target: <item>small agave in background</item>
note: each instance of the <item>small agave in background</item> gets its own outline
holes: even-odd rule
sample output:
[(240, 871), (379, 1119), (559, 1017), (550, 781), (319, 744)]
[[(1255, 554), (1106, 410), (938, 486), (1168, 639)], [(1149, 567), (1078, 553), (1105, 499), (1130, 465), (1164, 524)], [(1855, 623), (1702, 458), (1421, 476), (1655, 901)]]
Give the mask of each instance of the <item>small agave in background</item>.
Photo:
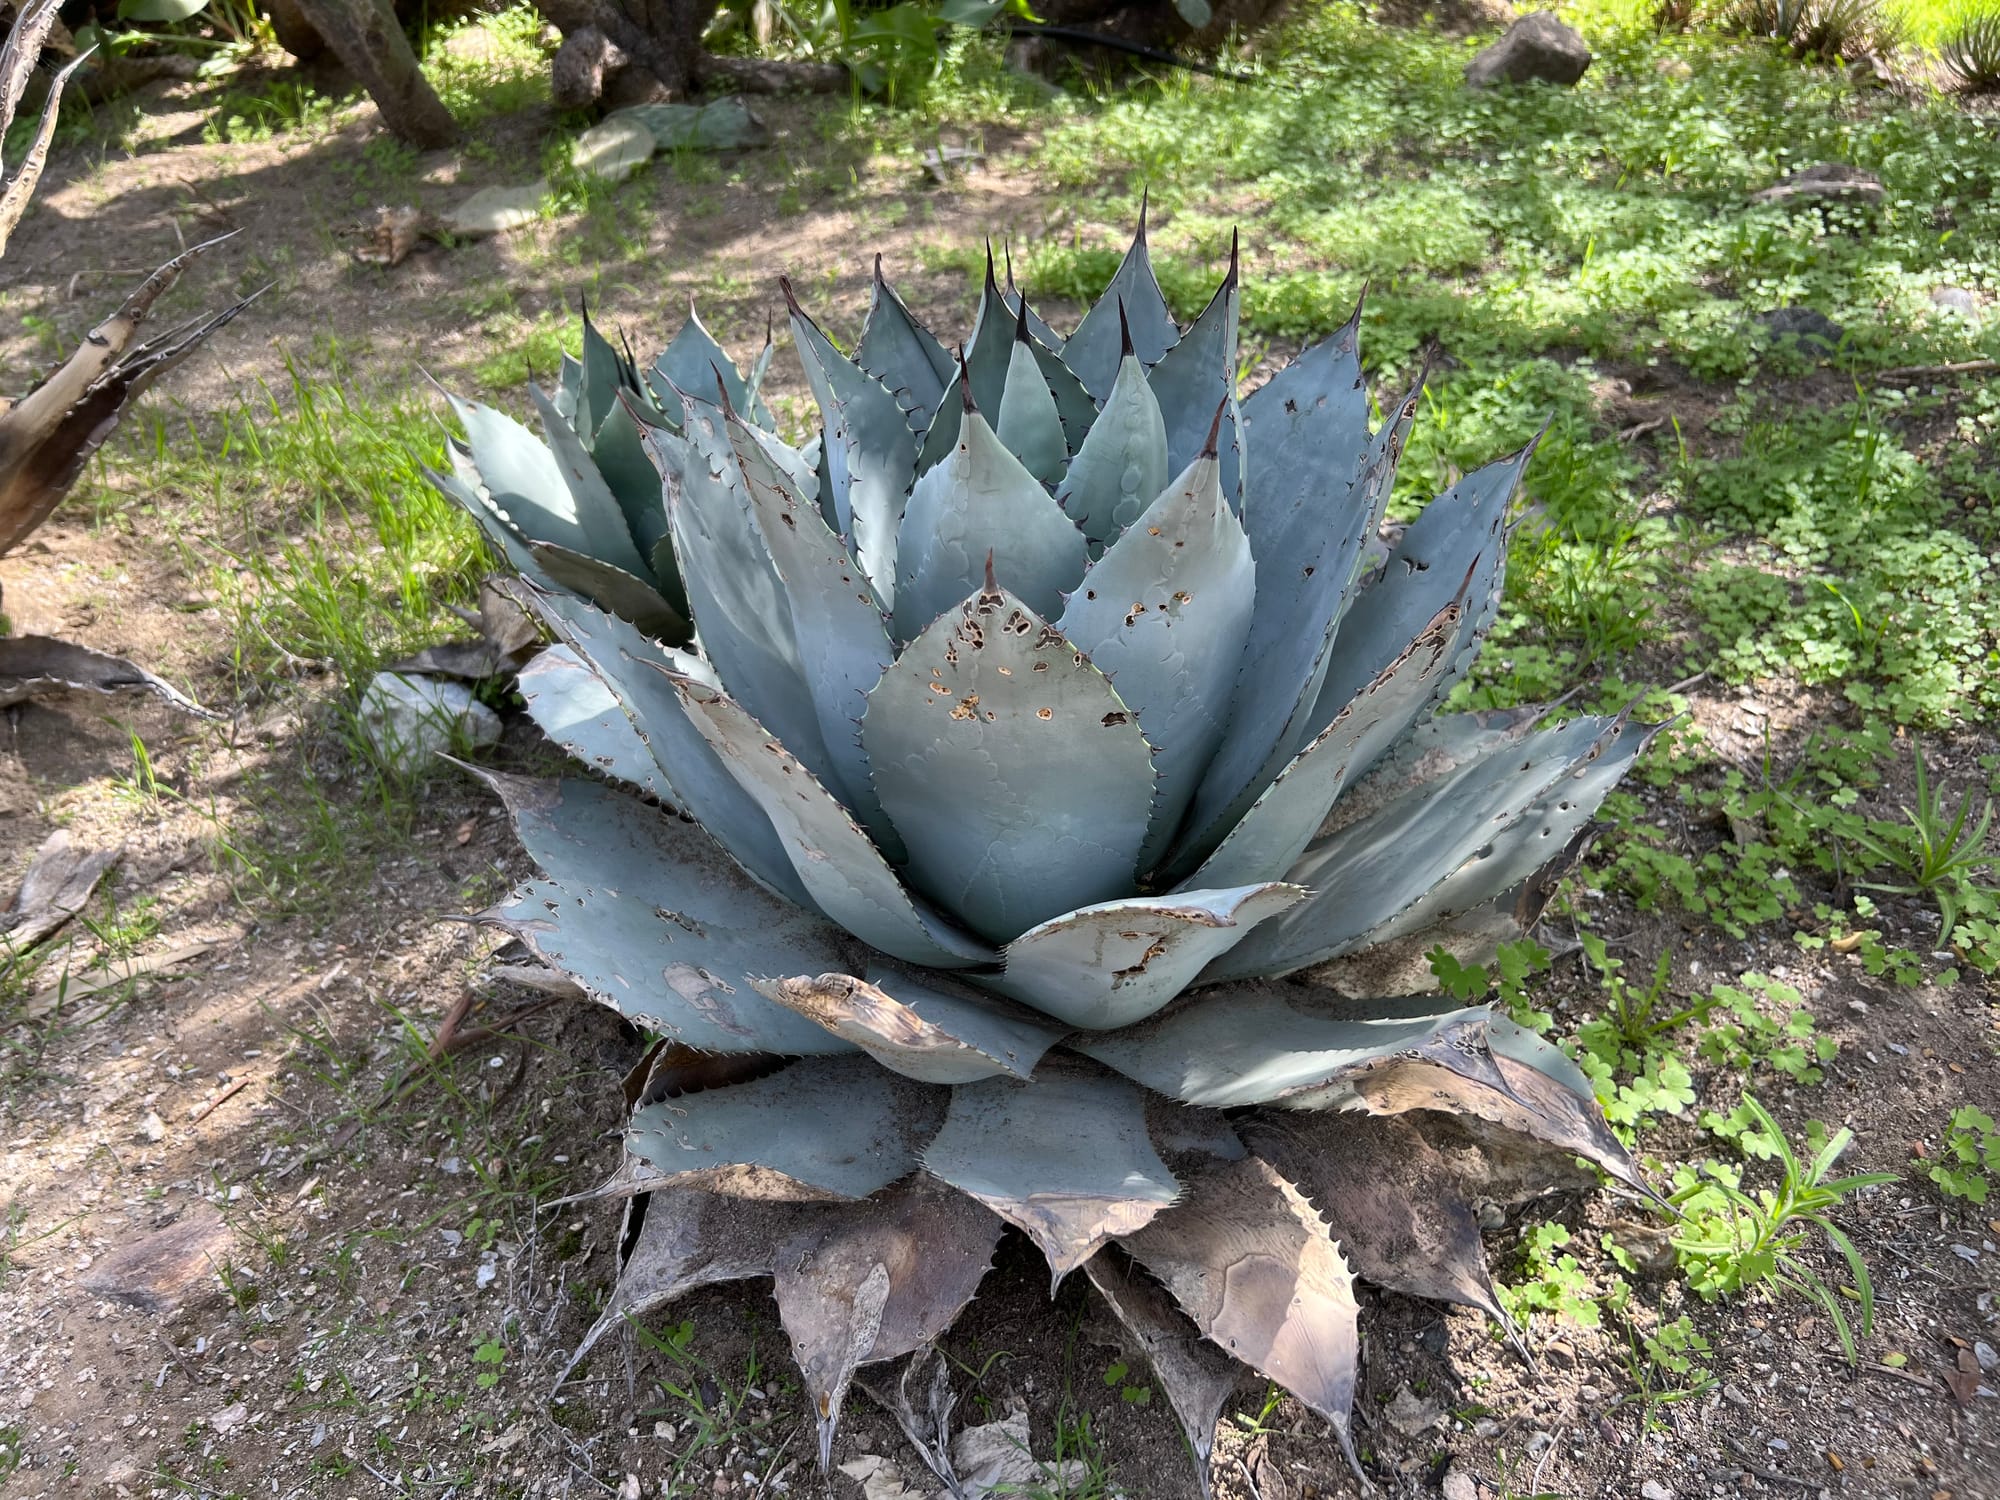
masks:
[[(660, 1040), (631, 1081), (626, 1161), (601, 1192), (631, 1201), (622, 1280), (587, 1341), (701, 1284), (769, 1275), (829, 1453), (844, 1398), (864, 1366), (920, 1359), (972, 1297), (1008, 1225), (1037, 1245), (1057, 1280), (1080, 1269), (1151, 1354), (1206, 1480), (1215, 1423), (1244, 1363), (1328, 1419), (1347, 1453), (1359, 1345), (1353, 1279), (1481, 1308), (1501, 1323), (1471, 1201), (1538, 1154), (1544, 1172), (1583, 1158), (1643, 1190), (1579, 1071), (1556, 1049), (1488, 1009), (1425, 998), (1434, 949), (1473, 962), (1533, 925), (1599, 805), (1651, 735), (1619, 718), (1437, 713), (1493, 619), (1524, 450), (1468, 475), (1430, 503), (1385, 557), (1371, 554), (1417, 392), (1372, 432), (1354, 321), (1239, 400), (1236, 265), (1190, 327), (1176, 327), (1153, 274), (1141, 231), (1104, 296), (1065, 340), (990, 273), (962, 357), (926, 330), (882, 279), (852, 358), (791, 301), (791, 327), (825, 430), (803, 450), (779, 439), (754, 392), (695, 323), (645, 380), (597, 339), (541, 411), (548, 441), (469, 405), (457, 477), (443, 478), (526, 575), (559, 642), (521, 674), (534, 720), (605, 780), (490, 776), (543, 874), (488, 917)], [(910, 1398), (910, 1364), (889, 1403), (941, 1475), (950, 1462)], [(695, 645), (674, 645), (635, 579), (693, 627)]]
[[(249, 305), (248, 298), (142, 341), (138, 336), (154, 306), (210, 243), (192, 247), (154, 272), (113, 315), (96, 326), (76, 353), (27, 393), (0, 410), (0, 557), (13, 550), (46, 521), (141, 392)], [(212, 717), (161, 679), (123, 659), (43, 636), (13, 636), (0, 629), (0, 706), (11, 705), (53, 688), (104, 690), (144, 687), (183, 710)], [(0, 138), (5, 136), (58, 15), (58, 0), (30, 0), (19, 8), (0, 54)], [(0, 187), (0, 255), (24, 213), (46, 162), (65, 82), (89, 57), (88, 51), (72, 60), (50, 82), (40, 119), (21, 159)]]

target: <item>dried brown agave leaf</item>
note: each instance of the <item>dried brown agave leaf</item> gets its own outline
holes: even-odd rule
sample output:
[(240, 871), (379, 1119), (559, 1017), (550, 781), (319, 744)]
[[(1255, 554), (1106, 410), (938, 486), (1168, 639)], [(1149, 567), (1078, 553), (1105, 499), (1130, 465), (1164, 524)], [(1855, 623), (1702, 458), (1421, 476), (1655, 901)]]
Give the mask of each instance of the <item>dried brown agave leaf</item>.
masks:
[(196, 257), (220, 242), (220, 238), (191, 247), (155, 271), (114, 314), (93, 328), (77, 351), (58, 370), (0, 414), (0, 556), (10, 550), (46, 520), (87, 462), (110, 434), (123, 412), (153, 381), (249, 305), (252, 298), (242, 299), (214, 314), (191, 320), (141, 343), (135, 342), (153, 307)]
[(927, 1345), (948, 1327), (971, 1298), (989, 1266), (1004, 1225), (986, 1208), (926, 1174), (919, 1174), (873, 1200), (828, 1209), (776, 1251), (776, 1296), (782, 1321), (816, 1407), (821, 1470), (828, 1468), (841, 1406), (857, 1368), (899, 1358)]
[(1297, 1188), (1268, 1163), (1253, 1155), (1192, 1176), (1184, 1200), (1120, 1243), (1163, 1284), (1208, 1339), (1285, 1388), (1330, 1421), (1356, 1477), (1363, 1477), (1353, 1447), (1350, 1416), (1359, 1352), (1353, 1276), (1325, 1224)]
[(951, 1387), (949, 1362), (932, 1346), (925, 1346), (902, 1358), (865, 1370), (853, 1382), (893, 1417), (909, 1442), (955, 1500), (962, 1500), (965, 1492), (950, 1458), (951, 1419), (958, 1400)]
[(628, 1213), (643, 1215), (605, 1310), (585, 1335), (558, 1379), (559, 1386), (605, 1334), (699, 1287), (773, 1274), (775, 1247), (797, 1230), (804, 1218), (817, 1211), (813, 1205), (727, 1197), (692, 1188), (663, 1188), (635, 1201)]
[[(201, 706), (162, 679), (126, 659), (42, 635), (0, 636), (0, 709), (54, 692), (70, 691), (112, 694), (135, 690), (146, 690), (180, 711), (214, 722), (226, 717)], [(4, 479), (0, 479), (0, 509), (6, 505)]]
[(1132, 1264), (1130, 1257), (1111, 1246), (1087, 1260), (1083, 1270), (1142, 1352), (1182, 1426), (1195, 1459), (1202, 1496), (1211, 1494), (1211, 1462), (1216, 1430), (1223, 1406), (1241, 1381), (1241, 1366), (1201, 1335), (1201, 1330), (1178, 1308), (1161, 1284)]
[(1251, 1147), (1297, 1184), (1324, 1216), (1330, 1231), (1362, 1278), (1402, 1294), (1474, 1307), (1492, 1317), (1526, 1358), (1516, 1327), (1497, 1299), (1485, 1258), (1476, 1212), (1448, 1162), (1406, 1116), (1373, 1117), (1361, 1114), (1328, 1112), (1263, 1121), (1245, 1132)]

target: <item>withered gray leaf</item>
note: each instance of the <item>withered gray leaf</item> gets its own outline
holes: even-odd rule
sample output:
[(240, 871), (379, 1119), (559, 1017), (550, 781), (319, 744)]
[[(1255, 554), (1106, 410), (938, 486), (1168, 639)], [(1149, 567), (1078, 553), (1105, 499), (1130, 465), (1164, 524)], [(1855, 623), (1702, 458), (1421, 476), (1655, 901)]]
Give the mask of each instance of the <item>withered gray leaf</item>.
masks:
[(1361, 1475), (1351, 1438), (1350, 1418), (1359, 1348), (1352, 1274), (1322, 1220), (1295, 1186), (1264, 1160), (1253, 1156), (1217, 1165), (1190, 1178), (1184, 1200), (1120, 1243), (1157, 1277), (1208, 1339), (1277, 1383), (1331, 1422), (1351, 1466)]
[(774, 1248), (816, 1211), (818, 1206), (719, 1196), (696, 1188), (672, 1187), (656, 1190), (633, 1204), (627, 1213), (643, 1215), (638, 1232), (601, 1316), (585, 1335), (557, 1381), (559, 1387), (606, 1333), (702, 1286), (772, 1274)]
[(941, 1335), (970, 1300), (989, 1265), (1004, 1224), (976, 1201), (921, 1173), (878, 1198), (830, 1210), (776, 1251), (776, 1293), (780, 1314), (816, 1409), (821, 1469), (827, 1469), (841, 1406), (857, 1367), (906, 1356)]
[(1320, 1211), (1358, 1276), (1399, 1293), (1475, 1307), (1495, 1319), (1519, 1347), (1517, 1331), (1495, 1295), (1474, 1210), (1448, 1160), (1433, 1148), (1407, 1116), (1373, 1117), (1356, 1113), (1319, 1112), (1263, 1122), (1246, 1129), (1251, 1147), (1297, 1185)]
[(1126, 1253), (1109, 1246), (1084, 1264), (1086, 1274), (1141, 1350), (1179, 1419), (1195, 1459), (1203, 1497), (1211, 1493), (1210, 1469), (1216, 1429), (1222, 1408), (1241, 1380), (1239, 1364), (1207, 1340), (1156, 1280), (1134, 1266)]

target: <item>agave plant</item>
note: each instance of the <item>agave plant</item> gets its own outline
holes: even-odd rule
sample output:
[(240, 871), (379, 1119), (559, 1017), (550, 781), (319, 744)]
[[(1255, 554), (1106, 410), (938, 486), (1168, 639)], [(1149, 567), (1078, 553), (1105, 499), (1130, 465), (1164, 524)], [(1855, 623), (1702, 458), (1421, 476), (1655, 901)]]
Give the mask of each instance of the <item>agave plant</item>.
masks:
[[(559, 642), (521, 675), (535, 721), (589, 766), (664, 806), (595, 779), (492, 778), (543, 874), (487, 916), (661, 1041), (632, 1080), (625, 1164), (602, 1190), (638, 1204), (618, 1290), (589, 1339), (700, 1284), (767, 1275), (818, 1413), (822, 1463), (856, 1370), (926, 1350), (972, 1296), (1009, 1224), (1039, 1247), (1056, 1279), (1081, 1268), (1149, 1349), (1202, 1468), (1240, 1360), (1330, 1420), (1345, 1449), (1358, 1350), (1353, 1277), (1502, 1314), (1485, 1268), (1465, 1171), (1512, 1172), (1533, 1148), (1641, 1184), (1579, 1073), (1558, 1050), (1488, 1009), (1423, 999), (1434, 949), (1471, 961), (1533, 925), (1601, 801), (1650, 735), (1620, 718), (1437, 714), (1494, 616), (1510, 505), (1528, 449), (1467, 475), (1431, 502), (1391, 550), (1373, 549), (1417, 392), (1372, 431), (1354, 320), (1239, 401), (1236, 262), (1194, 323), (1177, 327), (1152, 272), (1141, 231), (1104, 296), (1064, 340), (991, 272), (962, 357), (929, 333), (880, 276), (858, 348), (845, 356), (784, 289), (804, 371), (826, 422), (815, 453), (780, 440), (726, 362), (640, 390), (621, 364), (614, 413), (590, 407), (591, 369), (540, 404), (580, 538), (587, 503), (612, 516), (576, 455), (585, 429), (623, 422), (664, 483), (643, 509), (612, 499), (679, 577), (699, 649), (677, 650), (574, 590), (539, 595)], [(530, 571), (564, 546), (507, 480), (541, 443), (465, 406), (472, 461), (447, 483)]]
[(642, 373), (631, 353), (605, 341), (584, 309), (581, 360), (564, 355), (554, 392), (529, 387), (546, 440), (493, 407), (448, 396), (466, 436), (447, 443), (453, 474), (426, 473), (476, 519), (491, 545), (523, 575), (545, 587), (570, 590), (671, 645), (687, 644), (691, 637), (688, 600), (679, 572), (662, 497), (662, 480), (642, 438), (647, 429), (681, 435), (681, 389), (713, 390), (718, 379), (739, 413), (769, 431), (773, 418), (758, 394), (772, 351), (770, 339), (746, 378), (690, 308), (689, 320), (660, 357)]
[[(133, 401), (152, 383), (244, 308), (249, 298), (141, 341), (139, 334), (154, 306), (209, 243), (191, 248), (153, 273), (112, 316), (93, 328), (82, 347), (35, 388), (0, 411), (0, 556), (7, 554), (47, 520)], [(50, 686), (97, 688), (144, 686), (185, 710), (204, 712), (161, 680), (120, 659), (45, 637), (0, 634), (0, 705), (14, 703)], [(29, 0), (18, 9), (0, 57), (0, 135), (5, 135), (57, 18), (58, 0)], [(85, 51), (52, 78), (37, 127), (0, 191), (0, 255), (24, 213), (46, 162), (65, 81), (91, 55)]]

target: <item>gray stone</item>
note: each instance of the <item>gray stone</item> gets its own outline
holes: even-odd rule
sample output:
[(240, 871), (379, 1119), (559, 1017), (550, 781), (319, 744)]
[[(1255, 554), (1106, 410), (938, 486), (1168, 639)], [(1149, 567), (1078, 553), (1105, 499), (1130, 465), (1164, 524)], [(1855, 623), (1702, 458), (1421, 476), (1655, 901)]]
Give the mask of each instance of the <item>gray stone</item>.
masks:
[(474, 238), (504, 232), (533, 222), (541, 216), (542, 206), (550, 191), (547, 181), (537, 180), (521, 186), (485, 188), (444, 214), (440, 220), (441, 227), (459, 237)]
[(1673, 1493), (1669, 1488), (1655, 1480), (1647, 1480), (1641, 1485), (1640, 1494), (1643, 1500), (1674, 1500)]
[(571, 156), (572, 165), (581, 173), (612, 182), (620, 181), (642, 167), (655, 152), (655, 135), (645, 124), (628, 116), (613, 115), (586, 131), (573, 144)]
[(1978, 305), (1972, 293), (1964, 288), (1946, 285), (1934, 288), (1929, 292), (1929, 299), (1933, 306), (1942, 311), (1948, 312), (1976, 321), (1978, 317)]
[(1466, 84), (1475, 87), (1525, 83), (1537, 80), (1568, 87), (1580, 80), (1592, 61), (1592, 55), (1580, 35), (1550, 12), (1538, 10), (1515, 21), (1500, 40), (1480, 52), (1465, 69)]
[(502, 728), (495, 712), (475, 699), (470, 689), (461, 683), (421, 677), (412, 678), (386, 672), (377, 674), (363, 694), (359, 712), (360, 727), (385, 765), (407, 773), (421, 768), (440, 752), (463, 751), (496, 743)]
[(1399, 1386), (1390, 1401), (1383, 1410), (1384, 1417), (1391, 1426), (1405, 1437), (1413, 1439), (1442, 1421), (1443, 1413), (1440, 1407), (1417, 1396), (1408, 1385)]
[(771, 140), (771, 131), (740, 96), (730, 95), (707, 104), (651, 103), (634, 105), (607, 115), (605, 123), (628, 120), (646, 128), (654, 137), (658, 150), (702, 149), (715, 150), (763, 146)]
[(1845, 335), (1844, 328), (1825, 315), (1811, 308), (1783, 307), (1759, 314), (1758, 319), (1770, 333), (1774, 343), (1796, 342), (1830, 352), (1838, 347)]
[(1879, 203), (1885, 196), (1884, 184), (1873, 174), (1847, 164), (1830, 162), (1814, 164), (1791, 173), (1777, 182), (1751, 195), (1751, 202), (1781, 204), (1800, 202), (1857, 202), (1867, 204)]
[(1479, 1500), (1476, 1482), (1470, 1472), (1455, 1465), (1445, 1475), (1441, 1484), (1442, 1500)]
[(1993, 1346), (1983, 1341), (1974, 1341), (1973, 1352), (1980, 1370), (1988, 1374), (2000, 1369), (2000, 1355)]

